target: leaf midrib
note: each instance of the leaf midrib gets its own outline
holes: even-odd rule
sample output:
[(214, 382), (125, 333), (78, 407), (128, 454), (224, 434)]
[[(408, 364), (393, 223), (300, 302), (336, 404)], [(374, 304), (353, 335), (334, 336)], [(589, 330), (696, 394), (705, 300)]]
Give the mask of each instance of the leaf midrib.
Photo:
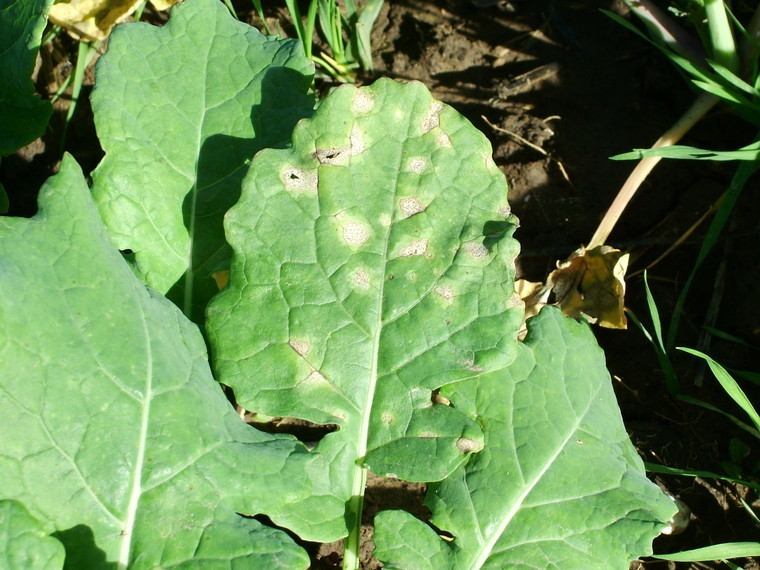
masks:
[(148, 325), (143, 311), (138, 311), (143, 329), (143, 337), (145, 341), (145, 356), (144, 363), (146, 372), (144, 397), (140, 421), (137, 452), (135, 458), (135, 464), (132, 476), (133, 482), (120, 536), (120, 544), (118, 562), (118, 569), (126, 569), (129, 565), (134, 527), (136, 520), (136, 515), (142, 493), (142, 474), (147, 445), (147, 437), (152, 397), (153, 365), (153, 358)]
[(503, 519), (495, 529), (470, 568), (474, 570), (482, 568), (490, 557), (497, 543), (514, 517), (522, 507), (524, 502), (549, 469), (553, 466), (560, 454), (566, 447), (580, 427), (580, 423), (587, 415), (602, 385), (600, 382), (596, 387), (593, 396), (588, 398), (586, 407), (583, 412), (577, 415), (567, 434), (555, 451), (546, 461), (543, 467), (526, 487), (505, 515)]

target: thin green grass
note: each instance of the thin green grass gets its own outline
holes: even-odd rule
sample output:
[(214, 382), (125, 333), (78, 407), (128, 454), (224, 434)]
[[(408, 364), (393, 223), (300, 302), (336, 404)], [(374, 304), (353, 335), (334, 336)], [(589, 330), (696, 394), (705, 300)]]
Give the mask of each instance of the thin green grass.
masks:
[(654, 557), (665, 560), (680, 562), (694, 562), (714, 560), (720, 560), (724, 561), (730, 558), (739, 558), (760, 556), (760, 542), (733, 542), (709, 546), (672, 554), (656, 554)]
[[(370, 73), (373, 69), (371, 38), (371, 31), (383, 5), (383, 0), (371, 0), (365, 1), (361, 10), (353, 0), (344, 0), (342, 9), (336, 0), (311, 0), (308, 5), (308, 9), (305, 19), (296, 0), (284, 0), (299, 39), (303, 45), (306, 55), (316, 63), (324, 74), (339, 82), (354, 82), (358, 68)], [(329, 48), (329, 53), (314, 54), (314, 35), (318, 29)], [(260, 0), (252, 0), (255, 8), (260, 19), (265, 22), (263, 7)]]
[[(750, 401), (746, 394), (734, 379), (723, 366), (707, 355), (693, 349), (682, 347), (678, 347), (679, 350), (700, 358), (706, 362), (723, 389), (730, 398), (747, 414), (754, 425), (756, 430), (760, 430), (760, 416)], [(756, 432), (756, 437), (760, 438), (760, 432)]]
[[(78, 42), (78, 52), (77, 59), (73, 74), (67, 80), (64, 84), (61, 89), (65, 89), (69, 85), (69, 81), (73, 81), (71, 99), (67, 115), (64, 122), (59, 149), (60, 154), (63, 154), (65, 147), (68, 129), (71, 121), (76, 110), (86, 69), (92, 62), (100, 45), (100, 41), (91, 43), (83, 41)], [(62, 91), (59, 88), (59, 93), (56, 94), (56, 99)]]

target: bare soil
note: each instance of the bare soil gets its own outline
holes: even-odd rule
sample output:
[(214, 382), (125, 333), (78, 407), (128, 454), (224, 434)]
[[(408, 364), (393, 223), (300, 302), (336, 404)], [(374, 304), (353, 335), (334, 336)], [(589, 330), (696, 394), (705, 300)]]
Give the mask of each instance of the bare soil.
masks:
[[(512, 208), (522, 222), (517, 234), (524, 250), (518, 262), (518, 276), (541, 282), (554, 265), (588, 240), (634, 164), (607, 158), (634, 148), (649, 147), (687, 108), (696, 94), (659, 52), (600, 13), (600, 8), (628, 14), (619, 0), (441, 0), (391, 0), (385, 3), (374, 33), (376, 75), (424, 82), (437, 98), (457, 108), (491, 139), (495, 159), (509, 181)], [(645, 460), (669, 466), (725, 473), (728, 468), (745, 480), (758, 481), (760, 454), (754, 439), (719, 414), (669, 398), (655, 353), (635, 326), (626, 331), (597, 330), (630, 435)], [(758, 371), (760, 336), (758, 233), (760, 185), (755, 177), (745, 189), (729, 229), (699, 275), (684, 314), (679, 344), (696, 347), (704, 323), (742, 338), (746, 346), (717, 339), (703, 349), (728, 367)], [(626, 304), (647, 324), (642, 272), (709, 209), (729, 184), (735, 164), (664, 161), (639, 192), (610, 239), (610, 244), (631, 252)], [(758, 510), (757, 494), (748, 488), (711, 479), (656, 476), (662, 487), (685, 502), (694, 514), (684, 533), (655, 540), (655, 551), (664, 553), (729, 541), (757, 541), (760, 531), (741, 505), (741, 499)], [(1, 163), (0, 178), (11, 196), (12, 215), (32, 215), (39, 186), (58, 166), (60, 132), (68, 101), (61, 99), (47, 135)], [(649, 269), (649, 281), (666, 323), (695, 259), (705, 230), (704, 225), (666, 258)], [(371, 557), (371, 518), (379, 508), (404, 508), (425, 519), (424, 486), (373, 478), (367, 495), (365, 568), (380, 567)], [(725, 110), (716, 110), (683, 141), (702, 148), (733, 149), (751, 142), (753, 130)], [(680, 356), (674, 361), (685, 393), (742, 416), (723, 394), (712, 377), (691, 358)], [(71, 70), (77, 51), (74, 41), (62, 37), (43, 49), (37, 89), (52, 93)], [(68, 133), (66, 147), (89, 172), (102, 157), (84, 96)], [(340, 568), (340, 545), (308, 545), (316, 568)], [(719, 563), (703, 565), (676, 564), (650, 559), (633, 562), (632, 569), (717, 568)], [(234, 2), (242, 19), (257, 24), (250, 2)], [(290, 28), (281, 10), (268, 13), (286, 31)], [(710, 303), (717, 307), (713, 321), (705, 321)], [(743, 560), (744, 568), (760, 568), (755, 560)], [(151, 20), (158, 24), (166, 15), (154, 14)], [(375, 76), (359, 78), (366, 84)], [(749, 396), (760, 401), (750, 387)]]

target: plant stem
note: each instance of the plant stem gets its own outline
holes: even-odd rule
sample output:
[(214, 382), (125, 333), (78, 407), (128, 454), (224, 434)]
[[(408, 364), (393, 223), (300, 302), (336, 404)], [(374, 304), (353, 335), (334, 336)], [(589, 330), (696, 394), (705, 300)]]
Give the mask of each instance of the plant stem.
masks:
[(738, 73), (740, 68), (740, 61), (730, 24), (728, 18), (723, 0), (705, 0), (704, 5), (705, 11), (712, 49), (712, 56), (715, 61), (734, 73)]
[[(587, 245), (588, 250), (604, 244), (628, 204), (642, 183), (661, 159), (661, 157), (648, 157), (641, 160), (630, 174)], [(701, 93), (692, 105), (677, 122), (656, 141), (651, 148), (658, 148), (675, 144), (720, 100), (717, 96), (707, 93)]]
[(361, 468), (360, 473), (356, 473), (353, 484), (352, 495), (348, 502), (348, 521), (349, 533), (344, 542), (343, 570), (358, 570), (360, 566), (361, 524), (361, 519), (363, 508), (364, 496), (367, 478), (367, 468)]
[(80, 41), (78, 45), (78, 51), (76, 64), (73, 75), (73, 85), (71, 99), (69, 107), (62, 131), (59, 151), (62, 155), (64, 151), (68, 127), (73, 117), (79, 98), (86, 69), (89, 65), (96, 51), (101, 42), (95, 42), (95, 47), (88, 42)]

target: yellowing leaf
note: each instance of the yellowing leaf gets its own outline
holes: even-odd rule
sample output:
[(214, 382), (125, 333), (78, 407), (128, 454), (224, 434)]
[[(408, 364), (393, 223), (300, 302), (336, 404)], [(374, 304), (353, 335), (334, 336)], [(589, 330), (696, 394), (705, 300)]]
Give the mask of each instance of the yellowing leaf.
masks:
[(126, 20), (135, 10), (141, 0), (69, 0), (68, 2), (56, 3), (50, 10), (49, 17), (52, 22), (65, 28), (69, 34), (78, 39), (89, 40), (101, 40), (108, 36), (113, 26)]
[(162, 11), (168, 9), (180, 0), (150, 0), (150, 2), (156, 10)]
[(586, 316), (590, 322), (609, 328), (626, 328), (626, 319), (624, 313), (625, 275), (627, 268), (629, 256), (609, 246), (604, 245), (588, 250), (582, 247), (575, 251), (550, 274), (547, 280), (547, 286), (551, 288), (556, 303), (565, 315), (575, 317)]
[(522, 279), (515, 280), (515, 291), (523, 301), (525, 305), (525, 313), (518, 336), (520, 340), (524, 339), (527, 333), (526, 320), (538, 314), (542, 307), (546, 305), (549, 296), (551, 292), (549, 287), (539, 282), (532, 282)]
[(218, 289), (220, 290), (224, 288), (228, 284), (229, 280), (229, 270), (223, 270), (212, 273), (212, 277), (215, 282)]
[(627, 268), (629, 256), (609, 246), (604, 245), (588, 250), (583, 246), (571, 254), (567, 260), (558, 263), (557, 268), (549, 275), (545, 284), (520, 280), (516, 281), (516, 290), (525, 304), (525, 317), (520, 334), (521, 339), (526, 331), (525, 320), (537, 314), (545, 304), (556, 304), (566, 316), (577, 318), (583, 315), (592, 323), (598, 324), (602, 327), (624, 329), (627, 325), (624, 313), (625, 275)]

